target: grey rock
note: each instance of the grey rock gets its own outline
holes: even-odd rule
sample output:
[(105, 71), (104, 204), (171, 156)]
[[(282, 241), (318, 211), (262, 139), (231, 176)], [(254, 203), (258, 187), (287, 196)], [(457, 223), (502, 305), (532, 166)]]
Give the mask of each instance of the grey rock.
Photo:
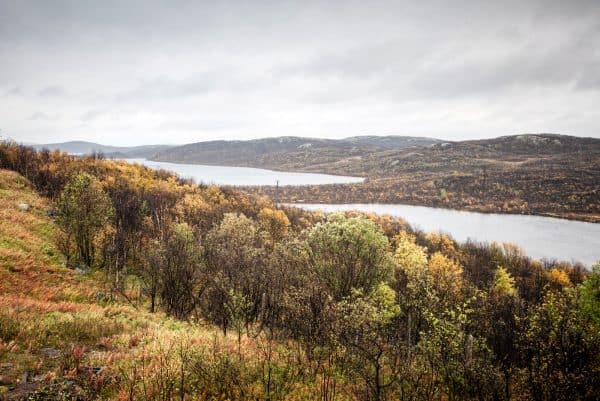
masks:
[(82, 275), (86, 275), (90, 273), (90, 269), (86, 266), (80, 266), (76, 268), (75, 269), (75, 273), (78, 274)]
[(62, 352), (56, 349), (52, 348), (41, 348), (40, 350), (39, 348), (39, 353), (51, 359), (55, 359), (60, 357), (62, 356)]
[(104, 367), (94, 366), (88, 366), (83, 368), (85, 372), (86, 371), (87, 371), (89, 375), (99, 375), (104, 369)]
[(43, 382), (45, 379), (46, 375), (44, 374), (40, 374), (32, 377), (32, 382)]
[(28, 211), (30, 209), (30, 205), (26, 203), (20, 203), (18, 206), (20, 210), (24, 211)]

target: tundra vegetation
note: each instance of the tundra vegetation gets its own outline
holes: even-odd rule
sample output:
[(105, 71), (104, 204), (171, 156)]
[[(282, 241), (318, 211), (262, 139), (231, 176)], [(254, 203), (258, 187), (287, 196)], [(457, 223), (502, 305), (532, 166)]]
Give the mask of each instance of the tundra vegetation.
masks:
[[(512, 244), (457, 243), (446, 235), (418, 232), (398, 218), (352, 213), (325, 216), (289, 208), (279, 209), (269, 200), (214, 186), (199, 186), (164, 172), (92, 156), (81, 158), (4, 143), (0, 147), (0, 273), (0, 390), (6, 399), (215, 400), (595, 400), (600, 399), (600, 264), (590, 270), (563, 262), (531, 260)], [(18, 208), (23, 202), (31, 206), (27, 211)]]
[[(343, 152), (327, 158), (323, 150), (297, 151), (290, 156), (267, 155), (248, 164), (286, 170), (297, 170), (367, 177), (363, 183), (312, 186), (248, 187), (243, 190), (260, 195), (277, 196), (282, 202), (333, 203), (399, 203), (485, 212), (545, 215), (600, 223), (600, 139), (582, 138), (563, 135), (538, 134), (509, 136), (492, 139), (426, 144), (402, 148), (386, 149), (357, 147), (353, 152)], [(164, 152), (173, 157), (160, 160), (176, 160), (180, 147)]]

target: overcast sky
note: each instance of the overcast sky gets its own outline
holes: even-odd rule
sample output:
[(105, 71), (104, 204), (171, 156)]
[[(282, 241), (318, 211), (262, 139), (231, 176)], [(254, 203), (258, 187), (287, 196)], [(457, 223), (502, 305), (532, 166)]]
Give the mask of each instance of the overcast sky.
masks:
[(193, 142), (214, 139), (240, 139), (286, 135), (333, 137), (372, 134), (418, 135), (456, 140), (532, 132), (548, 132), (600, 137), (600, 0), (440, 1), (254, 1), (54, 1), (0, 0), (0, 135), (22, 141), (42, 143), (79, 139), (118, 145)]

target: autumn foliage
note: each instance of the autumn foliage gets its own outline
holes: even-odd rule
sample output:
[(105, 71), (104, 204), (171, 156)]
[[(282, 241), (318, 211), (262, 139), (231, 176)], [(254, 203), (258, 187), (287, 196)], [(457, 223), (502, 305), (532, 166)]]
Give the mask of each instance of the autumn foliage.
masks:
[[(20, 172), (0, 171), (0, 224), (0, 358), (11, 365), (9, 394), (28, 388), (34, 380), (17, 381), (23, 372), (37, 380), (29, 399), (63, 398), (130, 400), (418, 400), (591, 400), (599, 398), (600, 348), (598, 309), (598, 266), (591, 272), (567, 263), (531, 260), (513, 245), (458, 243), (444, 235), (418, 232), (399, 219), (356, 213), (323, 215), (276, 207), (271, 201), (212, 186), (200, 186), (167, 173), (98, 157), (80, 158), (4, 144), (0, 146), (0, 167)], [(16, 210), (21, 201), (33, 205), (30, 211)]]

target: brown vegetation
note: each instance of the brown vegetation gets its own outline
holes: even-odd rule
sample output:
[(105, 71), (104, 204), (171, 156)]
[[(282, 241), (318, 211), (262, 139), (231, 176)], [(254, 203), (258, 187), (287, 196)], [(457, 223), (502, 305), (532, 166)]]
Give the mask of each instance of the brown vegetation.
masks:
[(417, 150), (391, 151), (377, 153), (361, 158), (310, 167), (304, 170), (368, 177), (364, 183), (313, 186), (253, 187), (242, 188), (248, 192), (272, 197), (276, 195), (282, 203), (399, 203), (484, 212), (534, 214), (595, 222), (600, 222), (600, 140), (548, 135), (497, 138), (492, 140), (439, 144)]
[[(7, 210), (0, 234), (0, 390), (6, 399), (129, 400), (369, 400), (596, 400), (599, 395), (600, 265), (592, 273), (566, 263), (533, 261), (512, 245), (457, 243), (445, 235), (415, 232), (400, 219), (353, 213), (323, 216), (292, 209), (278, 209), (268, 200), (214, 187), (197, 186), (165, 173), (96, 158), (79, 159), (59, 154), (36, 153), (15, 145), (0, 145), (0, 166), (16, 170), (26, 177), (0, 170), (1, 210)], [(79, 252), (75, 240), (64, 247), (75, 269), (67, 268), (54, 242), (75, 226), (74, 217), (82, 227), (94, 226), (91, 252)], [(70, 200), (84, 198), (89, 209), (107, 210), (106, 195), (113, 212), (98, 230), (95, 213), (71, 213)], [(47, 194), (52, 200), (41, 199), (32, 188)], [(23, 201), (33, 206), (26, 211), (17, 207)]]

